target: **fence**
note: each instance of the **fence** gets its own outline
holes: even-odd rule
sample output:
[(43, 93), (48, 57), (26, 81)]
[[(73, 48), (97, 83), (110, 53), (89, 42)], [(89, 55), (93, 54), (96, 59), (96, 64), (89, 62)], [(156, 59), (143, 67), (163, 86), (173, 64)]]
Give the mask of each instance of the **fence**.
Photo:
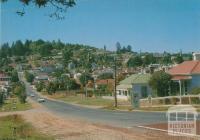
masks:
[(162, 97), (152, 98), (140, 99), (140, 106), (143, 107), (148, 107), (153, 106), (151, 107), (158, 106), (165, 106), (176, 105), (181, 103), (182, 104), (187, 104), (200, 105), (200, 95), (187, 95), (183, 96), (172, 96)]

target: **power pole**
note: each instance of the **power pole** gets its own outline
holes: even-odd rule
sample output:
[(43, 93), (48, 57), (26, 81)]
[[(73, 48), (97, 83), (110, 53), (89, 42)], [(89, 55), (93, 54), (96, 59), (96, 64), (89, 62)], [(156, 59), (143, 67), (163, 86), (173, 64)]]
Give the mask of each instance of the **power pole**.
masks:
[(116, 77), (117, 79), (117, 72), (116, 59), (116, 55), (114, 58), (114, 80), (115, 78), (114, 83), (114, 96), (115, 102), (114, 106), (117, 107), (117, 94), (116, 89), (117, 81)]

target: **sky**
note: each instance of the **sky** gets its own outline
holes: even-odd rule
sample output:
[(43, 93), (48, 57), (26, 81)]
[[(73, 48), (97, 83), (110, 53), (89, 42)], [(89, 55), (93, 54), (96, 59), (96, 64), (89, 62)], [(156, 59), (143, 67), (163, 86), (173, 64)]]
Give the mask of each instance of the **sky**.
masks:
[(176, 52), (181, 50), (184, 52), (200, 51), (200, 0), (77, 0), (77, 5), (66, 12), (64, 20), (59, 20), (53, 19), (46, 15), (51, 13), (53, 7), (48, 7), (43, 9), (35, 7), (33, 4), (28, 7), (25, 7), (26, 14), (22, 17), (16, 14), (17, 10), (22, 9), (22, 6), (19, 0), (9, 0), (7, 3), (1, 4), (1, 19), (0, 23), (1, 31), (1, 35), (0, 44), (7, 42), (11, 43), (19, 39), (24, 41), (28, 39), (34, 40), (41, 39), (50, 41), (59, 39), (66, 43), (77, 43), (89, 45), (101, 48), (106, 45), (109, 50), (115, 50), (116, 42), (120, 42), (123, 47), (131, 44), (133, 51), (138, 51), (161, 52), (165, 51), (172, 52)]

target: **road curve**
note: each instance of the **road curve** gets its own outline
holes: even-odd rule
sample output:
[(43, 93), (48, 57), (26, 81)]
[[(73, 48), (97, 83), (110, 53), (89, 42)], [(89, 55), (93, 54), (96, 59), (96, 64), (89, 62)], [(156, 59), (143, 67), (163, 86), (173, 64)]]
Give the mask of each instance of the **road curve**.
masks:
[[(42, 103), (48, 110), (59, 115), (63, 117), (70, 117), (88, 121), (91, 122), (107, 124), (122, 127), (135, 127), (133, 126), (152, 124), (158, 123), (167, 122), (167, 120), (166, 113), (162, 112), (139, 112), (135, 111), (131, 112), (123, 111), (112, 111), (101, 109), (96, 109), (88, 108), (80, 106), (76, 106), (71, 104), (66, 103), (47, 99), (44, 99), (47, 101)], [(27, 93), (28, 95), (33, 94), (36, 96), (32, 98), (34, 99), (33, 100), (37, 101), (37, 99), (41, 97), (37, 94), (35, 90), (33, 90), (27, 82), (23, 80), (25, 82)], [(21, 80), (24, 78), (20, 78)]]

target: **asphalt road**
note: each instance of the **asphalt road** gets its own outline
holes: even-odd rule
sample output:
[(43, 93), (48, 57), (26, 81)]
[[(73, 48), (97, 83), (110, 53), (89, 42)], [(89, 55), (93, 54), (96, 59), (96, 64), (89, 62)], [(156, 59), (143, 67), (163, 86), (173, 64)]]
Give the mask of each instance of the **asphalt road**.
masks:
[[(166, 113), (162, 112), (136, 112), (116, 111), (112, 111), (101, 109), (94, 109), (78, 106), (73, 105), (66, 103), (45, 99), (45, 102), (41, 103), (42, 104), (50, 111), (59, 115), (63, 117), (70, 117), (88, 121), (91, 122), (107, 124), (122, 127), (132, 127), (142, 125), (152, 124), (164, 122), (168, 122), (167, 121)], [(26, 81), (25, 83), (28, 95), (34, 94), (36, 96), (34, 97), (30, 97), (34, 100), (37, 101), (37, 99), (41, 97), (37, 94), (35, 90), (34, 91)]]

